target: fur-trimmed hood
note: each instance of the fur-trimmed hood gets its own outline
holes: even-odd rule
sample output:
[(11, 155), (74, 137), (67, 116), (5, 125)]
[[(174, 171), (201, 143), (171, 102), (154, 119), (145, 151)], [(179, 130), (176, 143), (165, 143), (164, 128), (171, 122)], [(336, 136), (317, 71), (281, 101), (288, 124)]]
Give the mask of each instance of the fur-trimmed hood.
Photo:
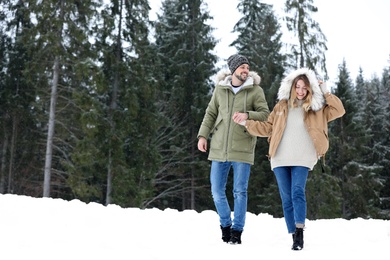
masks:
[[(219, 85), (225, 86), (229, 85), (230, 87), (232, 78), (232, 73), (228, 70), (223, 70), (218, 73), (216, 77), (216, 84)], [(261, 81), (261, 77), (255, 72), (254, 71), (250, 71), (247, 79), (244, 83), (243, 86), (256, 84), (254, 85), (259, 85)]]
[(310, 83), (311, 88), (313, 93), (311, 108), (313, 111), (317, 111), (321, 109), (325, 103), (325, 100), (322, 92), (319, 86), (317, 77), (313, 71), (307, 68), (302, 68), (292, 72), (282, 80), (281, 85), (278, 92), (278, 100), (289, 100), (293, 80), (298, 76), (303, 74), (306, 75)]

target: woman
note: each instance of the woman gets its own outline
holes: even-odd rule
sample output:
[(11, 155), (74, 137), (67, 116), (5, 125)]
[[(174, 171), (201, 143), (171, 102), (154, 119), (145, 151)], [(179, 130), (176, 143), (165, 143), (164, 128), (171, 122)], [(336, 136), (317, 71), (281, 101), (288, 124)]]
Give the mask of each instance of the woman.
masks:
[(271, 167), (276, 177), (282, 202), (283, 210), (288, 232), (293, 234), (293, 250), (301, 250), (303, 246), (303, 229), (305, 225), (306, 213), (306, 204), (305, 189), (308, 172), (313, 169), (319, 158), (327, 152), (329, 146), (328, 135), (328, 122), (340, 117), (345, 113), (343, 105), (339, 98), (329, 92), (325, 82), (318, 81), (313, 71), (303, 68), (290, 73), (282, 82), (278, 92), (278, 102), (269, 116), (267, 121), (242, 120), (235, 120), (235, 122), (245, 126), (249, 133), (255, 136), (268, 137)]

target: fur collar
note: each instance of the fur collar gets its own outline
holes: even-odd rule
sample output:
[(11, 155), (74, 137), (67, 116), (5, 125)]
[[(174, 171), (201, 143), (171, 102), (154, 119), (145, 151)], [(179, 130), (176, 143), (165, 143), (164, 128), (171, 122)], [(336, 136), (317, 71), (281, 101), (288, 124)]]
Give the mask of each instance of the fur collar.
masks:
[[(231, 78), (232, 80), (232, 75), (230, 71), (228, 70), (223, 70), (219, 72), (216, 77), (216, 81), (217, 85), (221, 85), (224, 86), (229, 85), (230, 87)], [(244, 86), (249, 85), (254, 85), (252, 84), (259, 85), (261, 81), (261, 77), (255, 72), (254, 71), (250, 71), (247, 79), (244, 83)]]
[(308, 77), (313, 94), (311, 108), (313, 111), (317, 111), (321, 109), (325, 103), (325, 100), (322, 92), (318, 84), (318, 81), (314, 71), (311, 70), (306, 68), (302, 68), (292, 72), (287, 76), (285, 77), (281, 83), (281, 85), (278, 92), (278, 100), (288, 100), (290, 97), (290, 92), (293, 80), (298, 76), (302, 74), (304, 74)]

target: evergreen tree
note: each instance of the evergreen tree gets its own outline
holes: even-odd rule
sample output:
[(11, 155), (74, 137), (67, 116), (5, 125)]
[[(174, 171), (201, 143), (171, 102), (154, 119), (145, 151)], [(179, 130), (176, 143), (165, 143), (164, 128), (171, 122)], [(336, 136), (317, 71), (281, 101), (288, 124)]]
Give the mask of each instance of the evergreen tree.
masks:
[(122, 0), (126, 11), (125, 22), (125, 26), (123, 29), (123, 35), (125, 40), (130, 46), (123, 46), (123, 53), (126, 58), (127, 71), (122, 71), (120, 77), (124, 79), (119, 104), (125, 112), (125, 114), (118, 114), (116, 119), (120, 125), (120, 132), (125, 134), (124, 147), (127, 170), (124, 174), (118, 174), (113, 180), (113, 202), (126, 206), (135, 206), (144, 207), (146, 201), (153, 195), (154, 189), (153, 185), (155, 173), (158, 171), (160, 163), (160, 155), (154, 142), (158, 129), (158, 122), (156, 102), (156, 89), (158, 85), (154, 76), (156, 64), (155, 61), (157, 55), (155, 49), (151, 44), (149, 40), (149, 21), (148, 17), (150, 9), (147, 0), (140, 0), (131, 2)]
[[(328, 219), (337, 218), (341, 217), (341, 208), (340, 206), (342, 202), (341, 195), (341, 190), (339, 184), (339, 180), (336, 176), (332, 175), (328, 167), (325, 166), (325, 172), (323, 172), (319, 161), (313, 169), (309, 174), (306, 187), (307, 211), (307, 219)], [(333, 133), (329, 132), (331, 147), (333, 144)], [(326, 160), (330, 163), (331, 157)]]
[(238, 5), (238, 10), (242, 13), (242, 17), (234, 27), (233, 32), (238, 33), (238, 38), (229, 45), (235, 47), (239, 53), (247, 57), (251, 63), (251, 70), (256, 71), (261, 77), (261, 84), (264, 88), (269, 107), (273, 107), (276, 101), (276, 96), (284, 71), (286, 64), (286, 56), (281, 52), (282, 44), (281, 40), (282, 34), (280, 31), (280, 26), (271, 5), (265, 4), (255, 0), (243, 0)]
[(155, 146), (153, 142), (157, 127), (155, 101), (155, 81), (152, 76), (154, 67), (153, 62), (155, 53), (148, 39), (149, 29), (149, 22), (148, 15), (150, 8), (146, 0), (136, 1), (131, 2), (122, 0), (116, 0), (104, 5), (101, 12), (95, 17), (96, 26), (93, 31), (96, 41), (94, 49), (98, 55), (97, 63), (101, 64), (95, 78), (95, 84), (79, 97), (77, 102), (83, 109), (83, 113), (80, 119), (83, 126), (83, 136), (77, 141), (77, 147), (72, 154), (72, 164), (68, 166), (73, 175), (69, 179), (69, 184), (78, 197), (86, 201), (96, 201), (106, 204), (114, 203), (126, 207), (133, 206), (142, 207), (152, 192), (152, 183), (153, 175), (157, 170), (159, 159)]
[(0, 163), (1, 166), (0, 171), (0, 192), (1, 194), (5, 193), (6, 189), (6, 171), (7, 167), (6, 165), (8, 160), (7, 156), (9, 137), (8, 130), (6, 126), (10, 124), (7, 121), (9, 117), (8, 112), (9, 109), (7, 105), (7, 101), (9, 97), (5, 80), (8, 60), (7, 55), (8, 52), (7, 47), (9, 41), (9, 37), (7, 37), (6, 29), (7, 25), (6, 15), (8, 11), (3, 2), (1, 2), (0, 13), (0, 117), (1, 122), (0, 135), (0, 154), (1, 158)]
[(390, 170), (389, 172), (390, 164), (390, 134), (389, 136), (390, 128), (390, 106), (388, 101), (390, 100), (390, 58), (389, 60), (389, 66), (383, 70), (383, 73), (381, 81), (382, 89), (383, 87), (381, 102), (384, 112), (384, 120), (382, 123), (381, 132), (382, 130), (381, 139), (382, 144), (381, 155), (381, 159), (380, 163), (382, 167), (380, 174), (384, 180), (383, 182), (384, 184), (380, 192), (380, 199), (381, 217), (386, 219), (390, 219)]
[(359, 73), (356, 79), (356, 88), (355, 86), (356, 92), (356, 99), (360, 101), (362, 105), (360, 106), (358, 106), (358, 110), (359, 114), (364, 113), (367, 103), (367, 84), (365, 80), (364, 79), (363, 72), (362, 68), (359, 68)]
[(344, 61), (340, 66), (337, 86), (335, 93), (342, 101), (346, 110), (346, 114), (341, 118), (331, 123), (330, 128), (334, 136), (330, 141), (332, 144), (329, 154), (332, 159), (329, 163), (332, 175), (338, 177), (342, 196), (341, 212), (343, 217), (348, 219), (360, 216), (362, 217), (377, 216), (377, 212), (372, 206), (378, 198), (378, 194), (374, 191), (378, 189), (377, 169), (368, 165), (364, 160), (361, 155), (364, 148), (366, 137), (364, 126), (358, 120), (358, 107), (360, 103), (357, 99), (355, 91)]
[(31, 26), (27, 5), (22, 1), (2, 1), (0, 9), (1, 37), (0, 49), (1, 67), (0, 98), (1, 142), (1, 166), (0, 193), (7, 193), (24, 194), (28, 191), (31, 195), (38, 196), (41, 192), (41, 188), (35, 183), (39, 180), (40, 172), (39, 147), (36, 141), (40, 137), (35, 130), (37, 125), (34, 116), (34, 107), (30, 106), (34, 102), (36, 89), (34, 84), (30, 84), (24, 76), (24, 72), (27, 62), (31, 59), (31, 55), (27, 50), (25, 42), (23, 42), (23, 36)]
[(89, 21), (94, 14), (95, 6), (93, 1), (62, 1), (31, 1), (27, 3), (20, 1), (31, 14), (27, 17), (32, 17), (32, 25), (29, 29), (24, 31), (23, 38), (27, 52), (33, 55), (26, 67), (24, 76), (29, 80), (29, 85), (37, 87), (34, 106), (39, 112), (36, 118), (41, 126), (40, 133), (46, 135), (45, 157), (43, 192), (43, 197), (54, 196), (62, 196), (63, 192), (68, 192), (66, 183), (67, 173), (64, 167), (64, 162), (69, 162), (69, 154), (75, 142), (79, 127), (77, 116), (79, 111), (72, 100), (72, 96), (84, 87), (88, 86), (91, 65), (89, 61), (91, 56), (89, 37)]
[(356, 82), (354, 90), (356, 101), (357, 106), (356, 107), (356, 112), (354, 116), (354, 119), (362, 134), (359, 138), (359, 143), (361, 144), (359, 148), (359, 154), (361, 162), (363, 162), (369, 165), (372, 165), (372, 160), (370, 159), (372, 156), (372, 148), (370, 144), (370, 140), (372, 137), (372, 130), (370, 127), (371, 115), (369, 115), (371, 108), (370, 102), (368, 101), (369, 95), (370, 82), (366, 81), (363, 76), (363, 71), (360, 67), (359, 73), (356, 79)]
[(364, 127), (367, 138), (366, 146), (362, 150), (362, 161), (369, 165), (370, 165), (370, 173), (374, 183), (370, 184), (362, 183), (365, 189), (371, 188), (370, 192), (371, 196), (367, 196), (368, 200), (367, 205), (369, 216), (378, 217), (378, 209), (380, 206), (380, 191), (383, 186), (385, 175), (380, 173), (386, 172), (386, 153), (387, 155), (389, 150), (388, 141), (388, 135), (386, 129), (388, 125), (388, 113), (386, 113), (388, 96), (388, 90), (384, 89), (384, 85), (375, 75), (370, 81), (365, 84), (365, 100), (363, 108), (365, 110), (361, 112), (363, 118), (362, 123)]
[[(209, 170), (206, 165), (204, 156), (199, 154), (196, 147), (197, 134), (205, 109), (210, 98), (211, 86), (210, 78), (215, 72), (214, 65), (217, 59), (211, 52), (217, 43), (211, 35), (212, 29), (207, 23), (210, 18), (206, 5), (201, 0), (164, 0), (162, 4), (162, 14), (158, 16), (158, 21), (156, 25), (156, 43), (159, 55), (161, 88), (159, 92), (160, 101), (159, 105), (163, 113), (162, 121), (168, 123), (160, 126), (160, 131), (166, 135), (163, 140), (170, 140), (161, 144), (163, 152), (162, 158), (165, 163), (164, 170), (159, 173), (158, 179), (160, 180), (156, 197), (161, 193), (167, 196), (159, 196), (160, 200), (154, 201), (164, 207), (162, 202), (169, 203), (175, 208), (185, 209), (189, 208), (193, 209), (197, 208), (195, 201), (208, 201), (209, 191), (201, 188), (208, 185), (208, 176)], [(202, 163), (194, 163), (202, 159)], [(203, 196), (201, 192), (207, 192)]]
[(367, 94), (365, 106), (365, 118), (364, 123), (366, 130), (370, 135), (370, 139), (368, 145), (370, 148), (369, 153), (366, 158), (367, 162), (372, 165), (382, 162), (385, 148), (382, 146), (385, 142), (386, 136), (385, 132), (383, 131), (384, 127), (384, 122), (386, 122), (386, 104), (385, 100), (388, 95), (385, 91), (382, 84), (379, 79), (375, 75), (366, 86), (366, 92)]
[(313, 0), (286, 0), (285, 5), (285, 12), (291, 15), (286, 17), (286, 21), (288, 30), (294, 33), (297, 43), (292, 45), (291, 52), (295, 61), (295, 68), (306, 67), (318, 72), (324, 73), (326, 79), (328, 78), (327, 74), (325, 53), (327, 49), (326, 43), (327, 41), (326, 37), (322, 32), (318, 23), (312, 18), (312, 14), (318, 12), (318, 8), (313, 5)]

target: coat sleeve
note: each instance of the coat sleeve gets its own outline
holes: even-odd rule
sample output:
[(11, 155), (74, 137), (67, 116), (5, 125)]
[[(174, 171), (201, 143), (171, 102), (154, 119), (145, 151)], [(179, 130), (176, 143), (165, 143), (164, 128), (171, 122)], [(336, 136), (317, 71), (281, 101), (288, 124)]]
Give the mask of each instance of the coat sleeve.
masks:
[(267, 103), (263, 89), (259, 86), (258, 87), (257, 94), (253, 105), (254, 111), (248, 111), (249, 117), (247, 118), (254, 120), (263, 121), (267, 120), (267, 118), (270, 112), (269, 113), (269, 108)]
[(272, 133), (274, 118), (275, 113), (273, 110), (269, 115), (267, 121), (263, 121), (247, 120), (245, 126), (247, 130), (250, 134), (254, 136), (265, 137), (270, 137)]
[(346, 112), (343, 105), (341, 100), (336, 96), (330, 93), (325, 94), (326, 104), (324, 109), (324, 113), (326, 116), (328, 122), (329, 122), (338, 118), (342, 117), (345, 113)]

